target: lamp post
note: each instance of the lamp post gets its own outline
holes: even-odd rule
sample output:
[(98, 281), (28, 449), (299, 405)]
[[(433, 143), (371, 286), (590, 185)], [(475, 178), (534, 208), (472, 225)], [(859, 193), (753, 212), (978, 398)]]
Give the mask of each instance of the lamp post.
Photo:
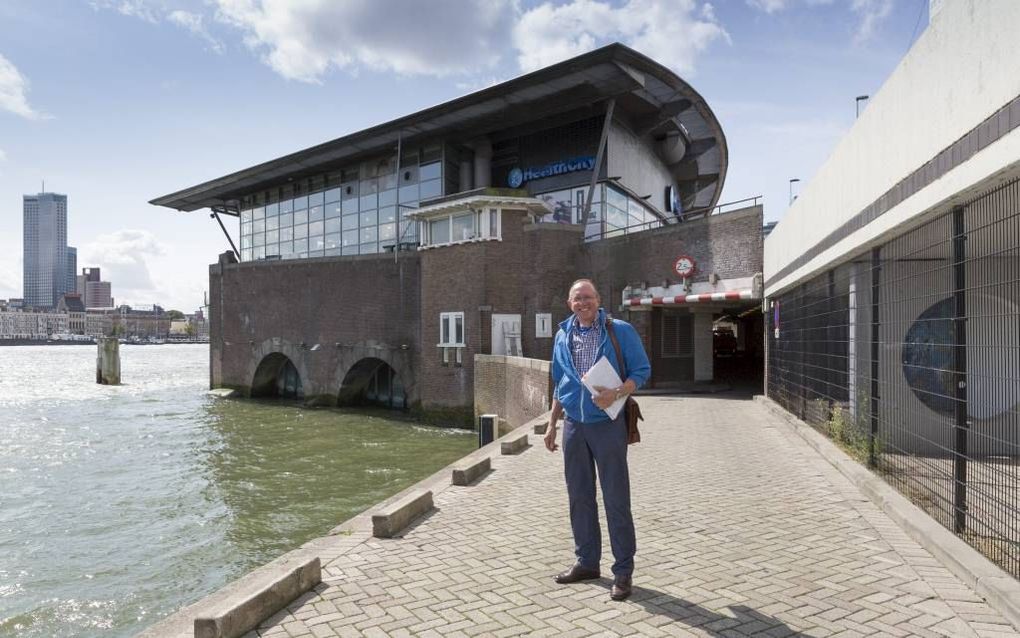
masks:
[(789, 180), (789, 205), (794, 201), (793, 190), (793, 184), (801, 180), (798, 178), (793, 178)]
[(870, 98), (868, 95), (860, 95), (855, 98), (856, 112), (855, 118), (859, 116), (862, 101), (866, 101)]

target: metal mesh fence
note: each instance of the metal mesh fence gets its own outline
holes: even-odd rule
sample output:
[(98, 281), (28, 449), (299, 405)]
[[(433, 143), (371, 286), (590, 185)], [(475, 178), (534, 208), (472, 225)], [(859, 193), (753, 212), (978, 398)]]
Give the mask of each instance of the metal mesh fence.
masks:
[(766, 325), (768, 348), (767, 393), (792, 413), (827, 434), (851, 454), (877, 471), (911, 500), (1016, 577), (1020, 577), (1020, 253), (1020, 181), (1014, 181), (951, 210), (767, 301)]

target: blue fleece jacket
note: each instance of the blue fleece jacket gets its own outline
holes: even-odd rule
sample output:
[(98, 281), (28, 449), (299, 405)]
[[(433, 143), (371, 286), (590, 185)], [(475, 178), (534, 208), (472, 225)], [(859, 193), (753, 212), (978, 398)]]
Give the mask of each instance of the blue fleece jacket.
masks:
[[(576, 318), (572, 316), (559, 324), (560, 328), (555, 338), (552, 361), (552, 378), (555, 398), (559, 400), (566, 415), (575, 421), (592, 423), (610, 420), (609, 416), (595, 405), (592, 396), (582, 383), (571, 354), (571, 332), (575, 328)], [(624, 380), (631, 379), (641, 388), (650, 376), (651, 367), (638, 333), (629, 323), (614, 318), (613, 328), (626, 364), (627, 376)], [(600, 309), (597, 321), (603, 327), (596, 361), (605, 355), (619, 375), (620, 367), (613, 345), (605, 328), (606, 315), (604, 309)]]

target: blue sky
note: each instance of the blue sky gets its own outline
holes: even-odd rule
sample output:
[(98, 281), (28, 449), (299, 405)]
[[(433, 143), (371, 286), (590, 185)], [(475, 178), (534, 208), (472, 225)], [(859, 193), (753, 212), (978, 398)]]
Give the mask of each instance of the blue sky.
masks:
[(21, 195), (45, 188), (69, 195), (69, 243), (79, 248), (79, 266), (101, 266), (119, 303), (160, 304), (190, 312), (200, 305), (207, 282), (207, 266), (228, 246), (215, 222), (202, 213), (178, 213), (148, 205), (149, 199), (424, 108), (613, 41), (621, 41), (674, 68), (704, 96), (720, 120), (729, 143), (730, 167), (722, 202), (763, 194), (766, 220), (780, 219), (787, 208), (790, 178), (809, 179), (854, 120), (855, 96), (875, 93), (926, 25), (928, 0), (574, 0), (566, 2), (363, 0), (81, 0), (8, 0), (0, 4), (0, 278), (0, 298), (21, 297)]

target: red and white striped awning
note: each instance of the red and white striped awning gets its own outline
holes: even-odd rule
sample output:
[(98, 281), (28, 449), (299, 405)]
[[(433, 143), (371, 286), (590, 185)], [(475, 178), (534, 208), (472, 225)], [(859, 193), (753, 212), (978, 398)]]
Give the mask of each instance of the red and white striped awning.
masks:
[(748, 300), (755, 299), (752, 289), (734, 291), (680, 295), (675, 296), (632, 298), (624, 305), (635, 306), (651, 306), (670, 305), (690, 303), (703, 303)]

